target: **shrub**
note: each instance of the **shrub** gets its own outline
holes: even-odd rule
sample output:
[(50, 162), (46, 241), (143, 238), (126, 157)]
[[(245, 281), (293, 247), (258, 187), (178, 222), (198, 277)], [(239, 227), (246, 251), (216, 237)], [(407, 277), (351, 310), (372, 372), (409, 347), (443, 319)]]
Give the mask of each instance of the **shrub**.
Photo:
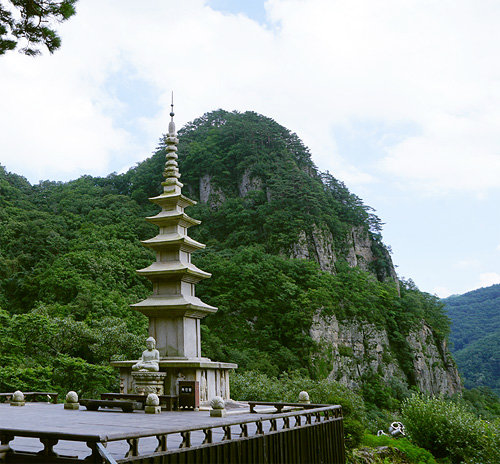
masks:
[(117, 373), (111, 366), (96, 365), (90, 364), (79, 358), (73, 358), (63, 355), (59, 355), (54, 361), (53, 382), (59, 386), (61, 394), (69, 390), (73, 390), (77, 392), (79, 397), (96, 398), (99, 393), (117, 391), (119, 383)]
[(412, 443), (407, 438), (400, 438), (396, 439), (388, 436), (377, 436), (368, 434), (365, 434), (362, 440), (362, 444), (369, 447), (373, 447), (388, 446), (399, 449), (411, 463), (420, 464), (437, 464), (435, 459), (430, 452)]
[(409, 436), (415, 444), (430, 451), (437, 458), (448, 458), (454, 463), (466, 462), (471, 463), (493, 464), (500, 462), (500, 445), (499, 430), (497, 424), (491, 424), (478, 418), (467, 409), (464, 405), (455, 403), (448, 399), (426, 396), (422, 394), (416, 394), (403, 402), (402, 413), (402, 418)]
[(37, 367), (20, 368), (13, 366), (7, 366), (0, 369), (0, 391), (5, 392), (13, 392), (17, 390), (25, 391), (54, 391), (55, 389), (52, 380), (52, 371), (50, 368), (35, 366)]

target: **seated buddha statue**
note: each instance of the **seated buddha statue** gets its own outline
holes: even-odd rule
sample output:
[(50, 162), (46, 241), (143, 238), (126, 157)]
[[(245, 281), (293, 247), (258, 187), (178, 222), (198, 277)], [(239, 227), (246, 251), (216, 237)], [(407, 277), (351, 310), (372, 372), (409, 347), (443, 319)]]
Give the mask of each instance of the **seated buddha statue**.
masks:
[(149, 337), (146, 341), (146, 345), (147, 349), (143, 352), (140, 360), (136, 364), (132, 366), (132, 370), (137, 371), (148, 371), (155, 372), (159, 371), (159, 362), (160, 358), (159, 351), (155, 349), (156, 342), (153, 337)]

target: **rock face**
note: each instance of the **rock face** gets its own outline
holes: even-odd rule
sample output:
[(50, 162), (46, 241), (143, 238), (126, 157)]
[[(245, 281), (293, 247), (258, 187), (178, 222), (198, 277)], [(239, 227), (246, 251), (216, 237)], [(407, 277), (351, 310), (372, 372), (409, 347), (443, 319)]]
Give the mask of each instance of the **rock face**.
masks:
[(327, 229), (321, 229), (314, 224), (312, 231), (312, 241), (316, 254), (314, 258), (319, 264), (321, 269), (324, 271), (334, 273), (335, 269), (334, 265), (337, 260), (334, 250), (333, 239), (332, 233)]
[(358, 267), (365, 271), (369, 271), (369, 264), (375, 260), (372, 250), (372, 244), (368, 232), (362, 227), (353, 227), (349, 235), (348, 240), (349, 249), (347, 253), (346, 260), (351, 267)]
[[(398, 278), (388, 251), (384, 249), (384, 260), (388, 263), (387, 270), (374, 272), (374, 264), (380, 258), (374, 254), (372, 238), (366, 228), (359, 226), (353, 227), (341, 241), (343, 245), (341, 251), (336, 252), (333, 234), (325, 224), (312, 224), (311, 231), (300, 231), (297, 239), (287, 254), (292, 258), (303, 259), (314, 259), (323, 271), (335, 273), (335, 264), (339, 259), (343, 259), (352, 267), (358, 267), (365, 271), (376, 273), (380, 280), (392, 280), (399, 286)], [(213, 180), (209, 174), (204, 174), (199, 181), (200, 202), (208, 204), (212, 207), (216, 207), (222, 204), (226, 199), (224, 192)], [(243, 173), (238, 183), (238, 192), (241, 197), (246, 197), (250, 191), (264, 190), (269, 201), (271, 201), (271, 193), (260, 178), (255, 176), (247, 169)]]
[(304, 231), (300, 231), (298, 239), (293, 245), (290, 251), (290, 257), (297, 259), (313, 259), (318, 262), (321, 269), (326, 272), (335, 273), (335, 263), (337, 260), (334, 250), (333, 239), (331, 232), (327, 229), (321, 229), (314, 224), (309, 238)]
[(214, 186), (210, 175), (206, 174), (200, 178), (200, 184), (199, 188), (200, 192), (200, 201), (203, 203), (209, 203), (211, 207), (217, 206), (223, 203), (226, 199), (224, 194), (220, 188)]
[(426, 324), (422, 323), (419, 330), (409, 334), (407, 340), (413, 351), (413, 361), (417, 383), (418, 387), (423, 391), (435, 393), (445, 392), (448, 394), (453, 394), (461, 391), (461, 385), (459, 375), (455, 364), (447, 348), (445, 339), (441, 342), (437, 342), (434, 337), (432, 331)]
[[(338, 381), (351, 388), (359, 387), (363, 376), (378, 373), (388, 384), (396, 382), (407, 384), (407, 379), (391, 349), (386, 329), (374, 324), (356, 320), (338, 321), (335, 316), (323, 316), (318, 313), (314, 318), (310, 333), (312, 338), (319, 345), (314, 360), (315, 365), (322, 366), (330, 378)], [(430, 329), (423, 321), (418, 329), (408, 335), (407, 340), (412, 351), (417, 385), (421, 390), (436, 394), (440, 393), (451, 395), (461, 391), (459, 374), (448, 352), (444, 343), (436, 341)]]
[[(348, 237), (347, 242), (349, 247), (345, 258), (348, 263), (351, 267), (358, 267), (364, 271), (373, 272), (372, 266), (378, 259), (373, 250), (373, 242), (369, 234), (365, 228), (359, 226), (352, 228)], [(399, 288), (399, 283), (396, 272), (389, 253), (387, 249), (383, 249), (384, 259), (389, 265), (386, 271), (382, 271), (382, 275), (378, 275), (380, 280), (385, 280), (389, 279), (394, 281)]]
[(249, 170), (246, 170), (243, 174), (242, 178), (238, 185), (239, 193), (241, 197), (245, 197), (250, 191), (261, 190), (263, 189), (263, 183), (261, 179), (257, 177), (252, 177)]

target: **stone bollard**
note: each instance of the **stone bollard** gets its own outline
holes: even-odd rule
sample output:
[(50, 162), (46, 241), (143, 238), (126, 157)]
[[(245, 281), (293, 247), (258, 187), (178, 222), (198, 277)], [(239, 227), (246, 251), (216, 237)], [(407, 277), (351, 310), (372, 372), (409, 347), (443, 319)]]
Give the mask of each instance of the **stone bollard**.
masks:
[(306, 391), (301, 391), (299, 394), (298, 402), (304, 404), (310, 404), (310, 400), (309, 395)]
[(24, 395), (21, 391), (17, 390), (18, 391), (15, 391), (10, 402), (10, 405), (13, 406), (24, 406), (25, 404), (25, 399)]
[(149, 393), (146, 399), (146, 404), (144, 409), (146, 414), (157, 414), (161, 413), (160, 401), (158, 395), (157, 395), (153, 393)]
[(210, 415), (212, 417), (224, 417), (226, 414), (225, 403), (222, 397), (218, 396), (216, 396), (211, 400), (210, 404), (211, 408)]
[(64, 405), (64, 409), (73, 410), (79, 410), (78, 394), (74, 391), (69, 391), (66, 396)]

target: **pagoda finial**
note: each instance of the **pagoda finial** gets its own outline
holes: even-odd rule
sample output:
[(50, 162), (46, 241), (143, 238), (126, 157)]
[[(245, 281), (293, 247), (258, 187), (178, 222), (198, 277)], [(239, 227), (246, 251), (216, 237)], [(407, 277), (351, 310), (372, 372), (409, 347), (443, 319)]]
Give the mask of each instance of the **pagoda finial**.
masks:
[(168, 130), (168, 134), (171, 135), (175, 136), (176, 131), (175, 126), (175, 124), (173, 118), (175, 114), (174, 111), (173, 94), (173, 90), (171, 93), (171, 113), (170, 111), (171, 120), (169, 124)]
[(163, 184), (165, 192), (168, 192), (179, 189), (179, 193), (182, 185), (178, 180), (180, 177), (177, 160), (178, 159), (177, 152), (177, 148), (178, 140), (176, 136), (176, 127), (173, 118), (175, 114), (173, 108), (174, 108), (173, 97), (173, 92), (172, 90), (171, 109), (170, 115), (171, 119), (168, 126), (168, 132), (165, 138), (166, 148), (166, 162), (165, 169), (163, 173), (165, 180)]

